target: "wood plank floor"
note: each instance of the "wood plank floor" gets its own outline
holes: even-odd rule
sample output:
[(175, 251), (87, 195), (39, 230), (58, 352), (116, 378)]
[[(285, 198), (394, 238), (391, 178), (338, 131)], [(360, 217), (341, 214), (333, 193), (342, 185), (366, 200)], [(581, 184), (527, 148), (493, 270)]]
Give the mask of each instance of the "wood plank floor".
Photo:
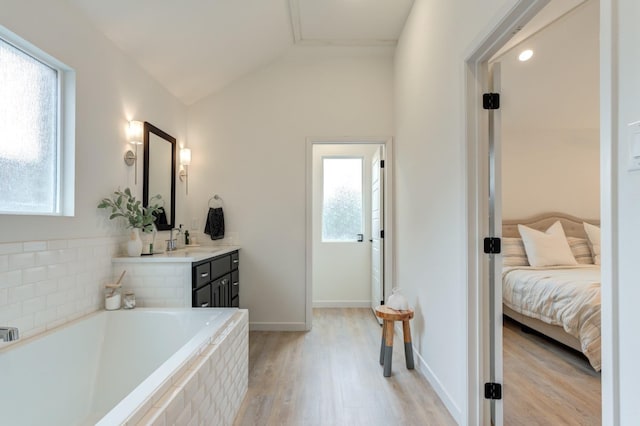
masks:
[(404, 363), (403, 341), (396, 336), (394, 346), (392, 376), (384, 379), (379, 361), (381, 330), (371, 309), (314, 309), (313, 328), (310, 332), (251, 332), (249, 338), (249, 389), (234, 424), (241, 425), (455, 425), (454, 421), (427, 381), (415, 370), (407, 370)]
[(536, 334), (525, 334), (516, 322), (505, 319), (503, 330), (504, 364), (504, 424), (508, 426), (527, 425), (577, 425), (584, 426), (601, 424), (601, 383), (600, 374), (594, 371), (586, 359), (581, 354)]

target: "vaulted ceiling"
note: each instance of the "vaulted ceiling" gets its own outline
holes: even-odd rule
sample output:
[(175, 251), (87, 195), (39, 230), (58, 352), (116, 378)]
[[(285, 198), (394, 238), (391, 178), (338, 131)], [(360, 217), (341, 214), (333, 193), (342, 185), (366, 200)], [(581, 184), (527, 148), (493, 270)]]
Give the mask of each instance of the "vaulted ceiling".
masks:
[(331, 45), (362, 46), (395, 45), (414, 0), (148, 0), (68, 0), (82, 11), (94, 25), (172, 93), (186, 104), (191, 104), (219, 90), (238, 78), (275, 60), (296, 45)]

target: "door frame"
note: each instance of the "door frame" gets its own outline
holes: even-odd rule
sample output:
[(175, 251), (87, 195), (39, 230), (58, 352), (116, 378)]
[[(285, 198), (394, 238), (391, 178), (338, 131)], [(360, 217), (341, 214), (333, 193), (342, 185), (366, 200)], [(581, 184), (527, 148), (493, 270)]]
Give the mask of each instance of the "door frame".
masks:
[[(489, 281), (488, 257), (483, 252), (481, 239), (488, 235), (488, 195), (488, 113), (481, 109), (482, 95), (489, 87), (488, 61), (511, 37), (514, 30), (532, 18), (550, 0), (517, 0), (509, 7), (505, 7), (489, 25), (487, 31), (474, 41), (465, 60), (465, 106), (466, 142), (463, 146), (466, 178), (465, 183), (466, 200), (465, 211), (467, 234), (464, 242), (467, 248), (467, 354), (468, 358), (467, 391), (467, 417), (463, 424), (490, 424), (490, 405), (483, 395), (483, 384), (489, 377), (489, 328), (490, 314), (488, 310)], [(617, 117), (617, 50), (617, 41), (614, 35), (617, 23), (615, 14), (617, 4), (615, 0), (600, 0), (600, 110), (601, 224), (603, 255), (601, 272), (602, 306), (602, 425), (620, 424), (618, 355), (619, 343), (617, 331), (618, 311), (617, 295), (618, 291), (617, 237), (618, 219), (614, 210), (617, 203), (617, 129), (615, 125)]]
[(384, 291), (390, 289), (395, 279), (395, 267), (393, 243), (394, 236), (393, 225), (393, 137), (307, 137), (306, 142), (306, 216), (305, 224), (306, 228), (306, 241), (305, 256), (306, 260), (305, 271), (305, 330), (311, 330), (312, 326), (313, 290), (312, 266), (313, 262), (313, 231), (312, 227), (313, 189), (313, 145), (342, 144), (350, 145), (359, 144), (368, 144), (383, 145), (385, 149), (385, 178), (383, 190), (385, 198), (384, 215), (384, 228), (385, 232), (384, 245), (385, 249), (384, 256)]
[(491, 361), (490, 326), (491, 322), (490, 301), (490, 267), (489, 256), (483, 252), (482, 238), (489, 236), (490, 197), (489, 190), (489, 112), (482, 109), (482, 95), (490, 90), (491, 82), (489, 68), (489, 61), (511, 38), (517, 27), (526, 23), (547, 4), (550, 0), (518, 0), (511, 8), (502, 10), (490, 24), (489, 30), (474, 42), (465, 61), (465, 102), (466, 142), (463, 146), (466, 177), (466, 204), (464, 208), (467, 230), (464, 243), (467, 249), (467, 365), (468, 371), (466, 376), (467, 402), (467, 421), (462, 423), (473, 425), (480, 424), (491, 425), (491, 405), (489, 400), (484, 399), (484, 383), (490, 381), (491, 373)]

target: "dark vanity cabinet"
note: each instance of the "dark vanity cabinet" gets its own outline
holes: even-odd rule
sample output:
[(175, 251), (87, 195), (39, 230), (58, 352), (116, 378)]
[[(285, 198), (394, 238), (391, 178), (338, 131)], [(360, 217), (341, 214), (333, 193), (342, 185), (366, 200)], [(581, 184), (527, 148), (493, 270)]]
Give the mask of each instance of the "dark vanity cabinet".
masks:
[(197, 262), (192, 264), (192, 307), (239, 307), (239, 255), (237, 250), (232, 252)]

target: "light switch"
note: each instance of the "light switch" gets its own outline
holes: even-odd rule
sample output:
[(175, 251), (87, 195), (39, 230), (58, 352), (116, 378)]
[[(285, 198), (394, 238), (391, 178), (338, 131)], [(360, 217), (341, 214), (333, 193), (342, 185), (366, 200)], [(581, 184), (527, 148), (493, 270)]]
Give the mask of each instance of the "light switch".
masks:
[(639, 121), (628, 124), (629, 134), (629, 162), (628, 171), (640, 171), (640, 121)]

